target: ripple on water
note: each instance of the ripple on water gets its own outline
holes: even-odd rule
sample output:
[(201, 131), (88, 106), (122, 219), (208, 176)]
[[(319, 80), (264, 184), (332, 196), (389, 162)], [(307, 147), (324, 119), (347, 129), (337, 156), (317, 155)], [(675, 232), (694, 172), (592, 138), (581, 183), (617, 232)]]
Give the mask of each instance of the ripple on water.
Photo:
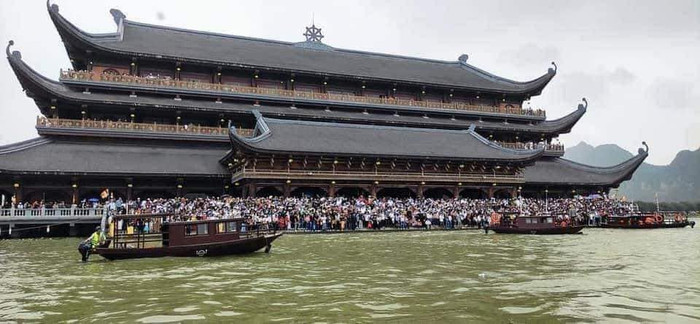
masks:
[(182, 313), (191, 312), (196, 310), (200, 308), (196, 306), (184, 306), (186, 307), (181, 307), (173, 309), (174, 312), (178, 313)]
[(391, 304), (380, 305), (368, 304), (358, 304), (360, 303), (354, 305), (363, 309), (367, 309), (375, 311), (391, 311), (406, 308), (410, 307), (409, 306), (397, 303)]
[(201, 315), (153, 315), (155, 316), (150, 316), (142, 318), (137, 319), (136, 321), (142, 323), (176, 323), (184, 321), (206, 320), (206, 318)]
[(243, 313), (241, 313), (233, 311), (221, 311), (213, 314), (216, 316), (221, 317), (229, 317), (243, 315)]

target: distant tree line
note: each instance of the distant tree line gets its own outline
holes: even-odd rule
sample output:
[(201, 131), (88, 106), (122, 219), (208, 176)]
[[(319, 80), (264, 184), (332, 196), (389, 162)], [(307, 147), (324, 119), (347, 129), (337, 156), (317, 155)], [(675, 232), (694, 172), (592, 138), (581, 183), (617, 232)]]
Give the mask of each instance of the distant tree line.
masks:
[[(700, 202), (659, 202), (659, 209), (662, 211), (685, 211), (689, 212), (694, 211), (700, 211)], [(657, 207), (656, 202), (637, 202), (638, 205), (641, 211), (656, 211)]]

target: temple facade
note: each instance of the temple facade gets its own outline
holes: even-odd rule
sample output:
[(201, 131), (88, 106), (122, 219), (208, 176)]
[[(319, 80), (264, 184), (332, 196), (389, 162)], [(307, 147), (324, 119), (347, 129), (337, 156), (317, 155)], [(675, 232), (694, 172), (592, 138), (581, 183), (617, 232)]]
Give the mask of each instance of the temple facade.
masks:
[(96, 197), (105, 189), (122, 198), (228, 194), (238, 196), (356, 195), (415, 197), (466, 197), (565, 196), (605, 192), (629, 179), (648, 154), (648, 147), (626, 162), (607, 168), (587, 166), (563, 159), (564, 147), (554, 139), (570, 131), (589, 106), (585, 99), (566, 116), (549, 120), (544, 110), (523, 107), (531, 97), (539, 95), (556, 74), (556, 64), (531, 81), (519, 82), (494, 75), (469, 64), (467, 54), (452, 62), (333, 48), (323, 43), (321, 29), (308, 26), (302, 42), (286, 42), (179, 29), (129, 21), (121, 11), (112, 9), (117, 32), (93, 35), (78, 28), (60, 14), (58, 6), (47, 3), (48, 13), (64, 43), (72, 67), (61, 71), (58, 82), (36, 73), (23, 59), (11, 40), (6, 49), (7, 59), (28, 97), (34, 100), (41, 113), (36, 122), (39, 138), (0, 147), (0, 193), (24, 201), (77, 201)]

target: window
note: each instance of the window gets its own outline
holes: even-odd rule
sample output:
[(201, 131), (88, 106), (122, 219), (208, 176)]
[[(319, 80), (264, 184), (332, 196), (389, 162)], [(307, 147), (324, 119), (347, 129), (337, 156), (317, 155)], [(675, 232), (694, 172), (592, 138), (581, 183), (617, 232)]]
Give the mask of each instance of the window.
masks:
[(202, 224), (189, 224), (185, 225), (185, 234), (186, 236), (207, 235), (208, 233), (208, 225), (209, 224), (206, 223)]
[(237, 223), (235, 222), (227, 222), (227, 232), (236, 232), (237, 230)]
[(232, 233), (237, 232), (237, 222), (233, 221), (228, 221), (224, 222), (221, 222), (217, 224), (217, 233), (221, 234), (224, 233)]

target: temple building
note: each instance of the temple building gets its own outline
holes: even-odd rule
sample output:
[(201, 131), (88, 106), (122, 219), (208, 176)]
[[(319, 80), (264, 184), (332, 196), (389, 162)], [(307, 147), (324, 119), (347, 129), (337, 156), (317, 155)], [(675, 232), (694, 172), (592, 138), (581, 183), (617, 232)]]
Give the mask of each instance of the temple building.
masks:
[(471, 65), (466, 54), (452, 62), (334, 48), (322, 42), (322, 31), (314, 25), (306, 29), (304, 42), (285, 42), (180, 29), (129, 21), (120, 10), (111, 9), (117, 32), (93, 35), (78, 28), (59, 13), (58, 5), (47, 3), (48, 13), (64, 44), (72, 66), (55, 81), (35, 72), (8, 43), (7, 59), (28, 97), (34, 100), (41, 113), (35, 122), (39, 138), (0, 147), (0, 193), (24, 201), (78, 201), (95, 197), (105, 190), (125, 199), (195, 195), (276, 196), (320, 195), (325, 196), (475, 197), (562, 196), (607, 192), (629, 178), (648, 155), (648, 148), (624, 163), (603, 169), (562, 159), (565, 148), (554, 139), (570, 131), (589, 106), (585, 99), (566, 116), (548, 120), (544, 110), (526, 108), (523, 103), (540, 94), (557, 73), (556, 64), (531, 81), (519, 82), (497, 76)]

